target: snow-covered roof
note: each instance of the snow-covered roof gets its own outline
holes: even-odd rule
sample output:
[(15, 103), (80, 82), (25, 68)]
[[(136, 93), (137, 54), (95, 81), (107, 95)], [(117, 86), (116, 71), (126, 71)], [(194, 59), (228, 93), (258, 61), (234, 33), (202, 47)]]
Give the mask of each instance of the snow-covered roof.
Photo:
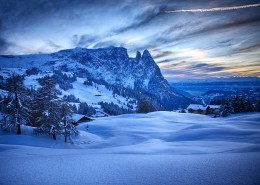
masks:
[(220, 105), (208, 105), (210, 108), (215, 109), (219, 109), (220, 107)]
[(198, 109), (202, 110), (206, 110), (208, 107), (209, 106), (205, 106), (198, 104), (190, 104), (187, 108), (187, 109), (200, 110)]
[[(87, 117), (87, 116), (80, 114), (72, 114), (71, 118), (74, 122), (78, 122), (79, 120), (85, 117)], [(90, 119), (90, 118), (89, 117), (89, 119)]]

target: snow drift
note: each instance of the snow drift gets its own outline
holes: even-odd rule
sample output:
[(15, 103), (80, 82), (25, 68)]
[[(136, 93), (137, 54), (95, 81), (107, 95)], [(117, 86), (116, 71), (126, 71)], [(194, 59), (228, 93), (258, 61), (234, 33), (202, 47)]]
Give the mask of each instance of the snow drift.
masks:
[[(227, 118), (213, 118), (203, 115), (185, 114), (170, 112), (155, 112), (147, 114), (124, 115), (112, 117), (99, 118), (94, 121), (79, 125), (80, 135), (70, 143), (65, 144), (61, 138), (54, 142), (51, 138), (34, 136), (31, 129), (27, 128), (20, 136), (0, 133), (0, 184), (6, 185), (11, 184), (170, 184), (259, 184), (260, 154), (260, 113), (254, 113), (233, 115)], [(87, 123), (89, 130), (86, 129)]]

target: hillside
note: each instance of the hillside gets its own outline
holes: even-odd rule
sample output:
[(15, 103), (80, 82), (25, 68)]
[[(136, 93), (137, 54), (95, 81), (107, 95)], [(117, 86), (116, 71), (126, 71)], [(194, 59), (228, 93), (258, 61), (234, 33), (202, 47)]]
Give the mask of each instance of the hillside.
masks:
[[(26, 86), (35, 88), (39, 87), (38, 79), (47, 75), (56, 75), (58, 84), (57, 89), (62, 91), (62, 96), (67, 95), (74, 95), (82, 102), (86, 102), (90, 104), (100, 102), (113, 102), (122, 107), (128, 108), (134, 111), (138, 100), (142, 98), (147, 98), (152, 101), (159, 111), (164, 109), (169, 110), (181, 107), (185, 107), (192, 101), (179, 94), (172, 91), (168, 83), (162, 75), (159, 68), (151, 56), (148, 50), (145, 50), (142, 55), (139, 51), (134, 59), (129, 57), (125, 48), (119, 47), (110, 47), (108, 48), (93, 49), (77, 48), (68, 50), (64, 50), (50, 54), (40, 54), (16, 56), (0, 56), (0, 74), (4, 79), (14, 73), (26, 76), (24, 82)], [(64, 78), (74, 78), (66, 81)]]

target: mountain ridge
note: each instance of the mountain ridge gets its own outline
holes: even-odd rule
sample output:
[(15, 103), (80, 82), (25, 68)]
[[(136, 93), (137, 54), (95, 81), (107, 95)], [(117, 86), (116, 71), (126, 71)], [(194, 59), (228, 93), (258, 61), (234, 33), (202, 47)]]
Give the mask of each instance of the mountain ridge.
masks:
[(142, 54), (138, 51), (135, 58), (128, 56), (127, 49), (122, 47), (110, 47), (106, 48), (91, 49), (83, 48), (78, 48), (62, 50), (54, 53), (48, 54), (16, 55), (0, 56), (0, 68), (18, 68), (31, 69), (34, 67), (39, 69), (43, 73), (58, 70), (65, 72), (73, 72), (78, 78), (84, 78), (91, 83), (92, 82), (102, 85), (117, 87), (122, 91), (126, 89), (133, 90), (135, 94), (141, 93), (156, 101), (167, 110), (170, 110), (186, 106), (192, 101), (187, 98), (179, 94), (172, 91), (170, 85), (161, 73), (160, 69), (155, 62), (148, 50), (144, 50)]

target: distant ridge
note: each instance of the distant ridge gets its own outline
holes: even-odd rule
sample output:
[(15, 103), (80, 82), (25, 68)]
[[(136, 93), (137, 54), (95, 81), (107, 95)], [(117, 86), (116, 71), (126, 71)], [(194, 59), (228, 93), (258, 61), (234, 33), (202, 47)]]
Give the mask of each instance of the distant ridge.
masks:
[(123, 90), (119, 91), (131, 90), (135, 93), (134, 97), (138, 99), (138, 93), (149, 97), (160, 105), (162, 109), (170, 110), (182, 107), (186, 107), (191, 101), (191, 100), (179, 94), (172, 91), (170, 86), (161, 73), (160, 69), (155, 62), (147, 49), (142, 54), (138, 51), (135, 58), (128, 57), (127, 49), (122, 47), (108, 47), (106, 48), (92, 49), (80, 48), (68, 49), (49, 54), (39, 54), (10, 56), (12, 55), (4, 56), (0, 56), (0, 68), (19, 68), (30, 69), (34, 67), (38, 68), (42, 73), (55, 70), (67, 71), (75, 73), (77, 77), (84, 78), (89, 81), (108, 86), (112, 86)]

